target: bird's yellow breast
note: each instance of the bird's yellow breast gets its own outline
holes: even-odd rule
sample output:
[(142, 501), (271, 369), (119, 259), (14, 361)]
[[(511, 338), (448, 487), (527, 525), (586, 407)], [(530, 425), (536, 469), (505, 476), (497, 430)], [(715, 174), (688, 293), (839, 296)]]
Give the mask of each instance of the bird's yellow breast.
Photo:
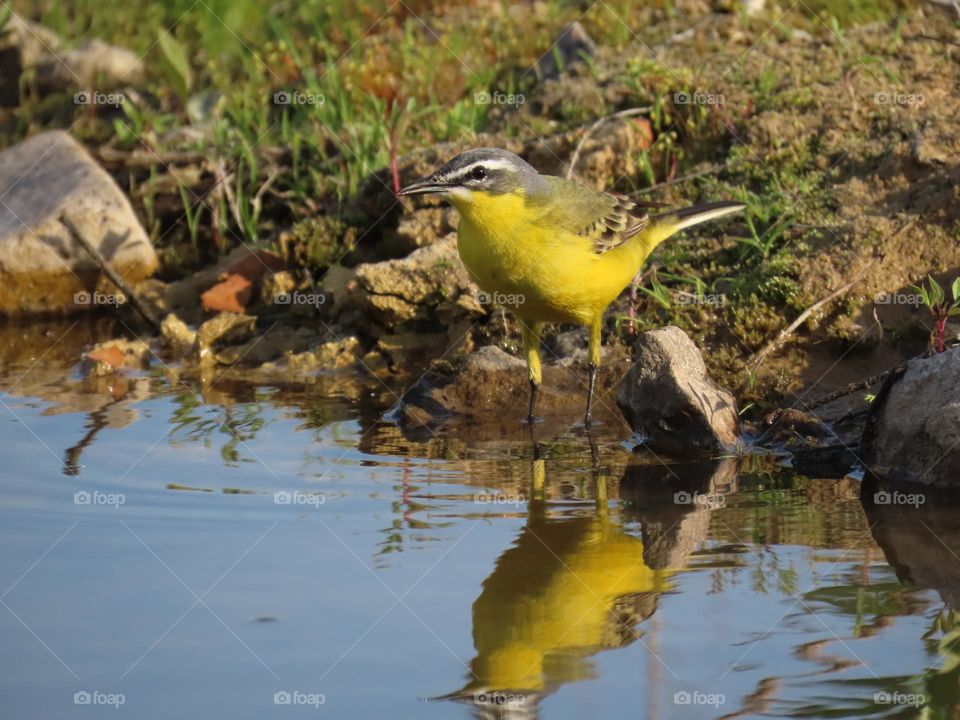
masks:
[(453, 194), (452, 201), (462, 215), (457, 237), (459, 254), (473, 280), (486, 292), (518, 300), (509, 307), (523, 318), (536, 321), (589, 323), (600, 314), (631, 280), (637, 269), (608, 253), (601, 255), (594, 252), (591, 243), (585, 238), (551, 226), (549, 214), (533, 210), (521, 191), (498, 195), (475, 191)]

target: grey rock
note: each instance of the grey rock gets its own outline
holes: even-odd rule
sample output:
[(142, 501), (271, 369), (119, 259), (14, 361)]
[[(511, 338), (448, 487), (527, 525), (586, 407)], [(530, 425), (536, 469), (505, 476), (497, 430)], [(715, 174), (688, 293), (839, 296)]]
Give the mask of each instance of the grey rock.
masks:
[(875, 400), (866, 429), (862, 448), (865, 462), (876, 475), (892, 480), (913, 482), (936, 486), (960, 487), (960, 348), (955, 347), (929, 358), (919, 358), (909, 361), (901, 376), (894, 375)]
[(734, 447), (739, 435), (739, 419), (734, 398), (730, 393), (718, 387), (709, 377), (700, 352), (690, 338), (677, 327), (670, 326), (641, 334), (635, 345), (635, 363), (618, 391), (617, 402), (632, 428), (643, 436), (649, 448), (671, 454), (709, 454)]
[(158, 265), (156, 254), (126, 197), (113, 180), (67, 132), (49, 131), (35, 136), (0, 153), (0, 314), (12, 315), (35, 312), (67, 313), (94, 308), (91, 291), (102, 289), (105, 294), (117, 293), (103, 278), (96, 263), (75, 239), (61, 219), (68, 218), (77, 230), (127, 283), (133, 285), (151, 274)]
[[(0, 81), (0, 91), (9, 83), (19, 83), (19, 73), (24, 70), (33, 70), (36, 84), (42, 92), (62, 91), (69, 89), (108, 91), (123, 85), (142, 81), (146, 68), (141, 58), (128, 49), (110, 45), (98, 39), (91, 39), (70, 50), (66, 50), (60, 37), (52, 30), (14, 14), (8, 22), (5, 35), (0, 42), (0, 47), (9, 53), (2, 67), (4, 72)], [(0, 49), (0, 58), (5, 55)], [(16, 74), (7, 74), (15, 70)]]

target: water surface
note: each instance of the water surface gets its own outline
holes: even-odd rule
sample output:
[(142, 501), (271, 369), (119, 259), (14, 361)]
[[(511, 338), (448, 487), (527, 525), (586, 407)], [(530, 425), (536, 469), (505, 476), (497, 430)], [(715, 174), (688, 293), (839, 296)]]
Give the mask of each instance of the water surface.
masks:
[(542, 717), (954, 717), (958, 706), (957, 595), (960, 517), (949, 500), (910, 505), (877, 504), (857, 481), (806, 478), (765, 457), (671, 464), (631, 446), (627, 429), (610, 419), (588, 438), (581, 427), (537, 427), (537, 452), (525, 427), (509, 418), (495, 428), (462, 425), (408, 435), (381, 419), (401, 389), (367, 377), (258, 380), (219, 371), (192, 378), (158, 360), (145, 370), (104, 378), (83, 378), (75, 360), (104, 327), (83, 322), (4, 329), (0, 434), (3, 468), (0, 508), (0, 689), (8, 718), (136, 717)]

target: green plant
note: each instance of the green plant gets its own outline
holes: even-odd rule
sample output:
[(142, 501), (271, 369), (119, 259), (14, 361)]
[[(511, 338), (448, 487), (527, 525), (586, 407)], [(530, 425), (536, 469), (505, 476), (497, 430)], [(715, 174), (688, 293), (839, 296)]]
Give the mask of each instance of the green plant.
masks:
[(928, 276), (927, 285), (913, 286), (923, 303), (935, 321), (935, 326), (931, 334), (931, 346), (938, 352), (944, 352), (945, 348), (944, 339), (945, 327), (949, 318), (960, 314), (960, 276), (954, 280), (951, 287), (952, 298), (948, 298), (946, 292), (932, 276)]

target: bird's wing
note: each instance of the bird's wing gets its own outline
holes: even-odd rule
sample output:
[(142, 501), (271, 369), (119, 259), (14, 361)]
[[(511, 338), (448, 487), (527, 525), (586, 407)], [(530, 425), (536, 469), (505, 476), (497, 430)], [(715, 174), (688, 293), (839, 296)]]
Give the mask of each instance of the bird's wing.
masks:
[(544, 175), (547, 185), (543, 194), (531, 198), (531, 204), (540, 211), (543, 223), (584, 238), (592, 243), (594, 252), (601, 254), (618, 246), (641, 231), (649, 223), (649, 216), (645, 208), (632, 201), (626, 196), (595, 190), (565, 179)]

